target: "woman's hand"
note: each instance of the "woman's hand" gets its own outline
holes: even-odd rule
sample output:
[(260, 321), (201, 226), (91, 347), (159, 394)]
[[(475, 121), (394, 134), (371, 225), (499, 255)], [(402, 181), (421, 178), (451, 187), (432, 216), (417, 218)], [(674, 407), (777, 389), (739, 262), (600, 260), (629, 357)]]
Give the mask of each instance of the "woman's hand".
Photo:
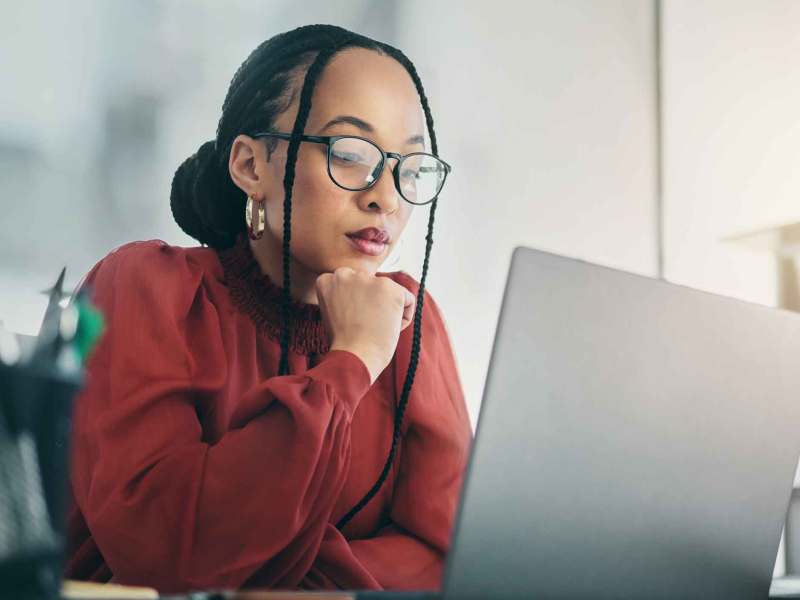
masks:
[(323, 321), (331, 340), (331, 349), (346, 350), (356, 354), (367, 366), (373, 383), (390, 362), (396, 349), (400, 332), (412, 323), (416, 299), (413, 294), (404, 287), (387, 277), (379, 277), (347, 267), (340, 267), (333, 272), (320, 275), (316, 281), (316, 288)]

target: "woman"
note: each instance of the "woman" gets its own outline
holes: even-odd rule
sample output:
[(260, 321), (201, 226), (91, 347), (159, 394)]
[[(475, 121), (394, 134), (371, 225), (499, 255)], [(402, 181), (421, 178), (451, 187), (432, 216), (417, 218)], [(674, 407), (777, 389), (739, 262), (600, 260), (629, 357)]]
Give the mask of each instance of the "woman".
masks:
[[(170, 205), (178, 225), (206, 247), (177, 248), (158, 241), (132, 243), (117, 249), (96, 265), (86, 278), (109, 326), (89, 365), (87, 383), (75, 411), (68, 577), (153, 586), (165, 592), (204, 588), (266, 587), (270, 588), (431, 589), (439, 586), (470, 439), (469, 422), (449, 340), (438, 307), (424, 289), (436, 202), (450, 167), (438, 158), (433, 122), (420, 79), (410, 61), (394, 48), (333, 26), (307, 26), (274, 37), (258, 47), (236, 72), (225, 100), (215, 140), (205, 143), (175, 173)], [(376, 273), (415, 210), (431, 211), (421, 283), (402, 272)], [(432, 147), (425, 149), (426, 127)]]

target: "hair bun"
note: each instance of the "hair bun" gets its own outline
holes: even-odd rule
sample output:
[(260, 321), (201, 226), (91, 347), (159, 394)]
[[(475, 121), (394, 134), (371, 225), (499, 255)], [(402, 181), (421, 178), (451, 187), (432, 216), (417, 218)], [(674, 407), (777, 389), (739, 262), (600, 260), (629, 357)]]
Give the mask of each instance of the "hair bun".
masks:
[(226, 170), (221, 169), (215, 141), (211, 140), (201, 145), (197, 152), (188, 158), (178, 167), (173, 178), (170, 197), (170, 204), (174, 219), (185, 233), (202, 243), (220, 249), (227, 248), (233, 245), (239, 232), (244, 229), (244, 193), (235, 186)]

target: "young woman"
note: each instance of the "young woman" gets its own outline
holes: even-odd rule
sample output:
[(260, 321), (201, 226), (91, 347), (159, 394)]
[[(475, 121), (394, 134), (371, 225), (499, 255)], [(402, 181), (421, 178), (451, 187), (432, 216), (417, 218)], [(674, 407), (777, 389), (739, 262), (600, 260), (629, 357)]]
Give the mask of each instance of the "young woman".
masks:
[[(436, 205), (450, 167), (438, 157), (433, 121), (421, 82), (410, 60), (392, 47), (336, 27), (314, 25), (277, 35), (257, 48), (234, 75), (215, 137), (178, 168), (170, 203), (178, 225), (204, 246), (180, 249), (158, 241), (132, 243), (115, 250), (93, 268), (86, 280), (107, 320), (107, 330), (88, 367), (87, 383), (75, 411), (67, 577), (153, 586), (167, 593), (202, 588), (265, 587), (269, 588), (428, 589), (439, 587), (471, 435), (460, 381), (440, 310), (424, 288)], [(429, 211), (426, 254), (420, 283), (403, 272), (377, 273), (414, 211)]]

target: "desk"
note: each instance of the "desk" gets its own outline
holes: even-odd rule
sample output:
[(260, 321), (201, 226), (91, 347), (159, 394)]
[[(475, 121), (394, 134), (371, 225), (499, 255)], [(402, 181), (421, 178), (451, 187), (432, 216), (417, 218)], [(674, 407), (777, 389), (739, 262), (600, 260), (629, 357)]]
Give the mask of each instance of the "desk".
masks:
[[(186, 595), (158, 596), (157, 592), (149, 588), (130, 588), (123, 586), (96, 584), (85, 584), (81, 582), (70, 582), (65, 588), (64, 600), (142, 600), (146, 599), (169, 600), (439, 600), (438, 594), (427, 592), (310, 592), (250, 591), (210, 594), (198, 593)], [(768, 598), (800, 598), (800, 577), (783, 577), (774, 580)]]
[(219, 593), (204, 593), (200, 592), (191, 594), (159, 596), (155, 589), (143, 587), (135, 587), (75, 581), (65, 581), (62, 590), (62, 600), (376, 600), (438, 600), (438, 594), (429, 592), (304, 592), (278, 591), (246, 591)]

